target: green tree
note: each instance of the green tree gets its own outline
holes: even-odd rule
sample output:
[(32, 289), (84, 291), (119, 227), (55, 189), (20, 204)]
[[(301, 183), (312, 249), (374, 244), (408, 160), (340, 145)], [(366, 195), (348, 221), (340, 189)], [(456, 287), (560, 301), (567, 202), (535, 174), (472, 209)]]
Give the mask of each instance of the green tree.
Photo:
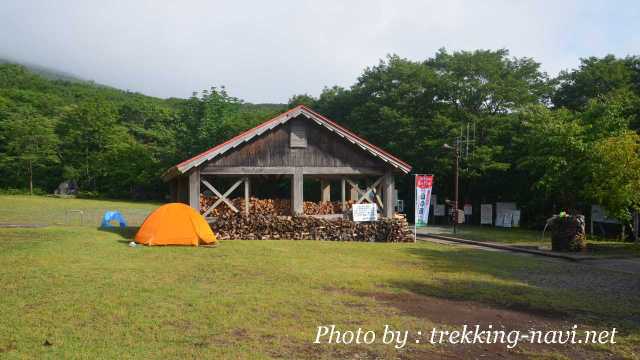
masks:
[(79, 181), (80, 185), (95, 191), (99, 190), (99, 185), (95, 180), (103, 176), (110, 166), (115, 166), (104, 161), (106, 153), (111, 149), (130, 140), (126, 128), (118, 123), (116, 109), (111, 103), (101, 100), (95, 100), (82, 103), (67, 110), (58, 126), (57, 130), (64, 145), (61, 150), (62, 159), (68, 171), (66, 175), (70, 176)]
[(522, 154), (518, 159), (517, 164), (518, 168), (529, 173), (531, 188), (542, 200), (551, 201), (562, 208), (575, 209), (587, 175), (589, 146), (586, 142), (585, 129), (576, 115), (570, 111), (565, 109), (554, 111), (542, 106), (532, 106), (521, 113), (522, 123), (521, 131), (515, 141)]
[(600, 204), (613, 216), (624, 221), (630, 221), (632, 211), (640, 211), (640, 136), (632, 131), (627, 131), (622, 134), (597, 140), (593, 145), (589, 154), (590, 165), (590, 180), (585, 186), (585, 194), (595, 203)]
[(12, 114), (8, 119), (2, 122), (0, 132), (2, 139), (2, 159), (6, 166), (10, 163), (15, 163), (21, 168), (25, 170), (27, 175), (30, 194), (33, 194), (33, 188), (34, 170), (55, 163), (59, 162), (57, 148), (59, 140), (55, 132), (55, 127), (56, 123), (53, 119), (39, 115), (34, 109), (26, 107), (20, 112)]
[(555, 106), (568, 108), (574, 110), (580, 110), (585, 108), (590, 100), (599, 98), (612, 92), (626, 89), (636, 91), (640, 90), (638, 80), (640, 76), (640, 57), (629, 57), (625, 59), (620, 59), (611, 54), (602, 58), (592, 57), (581, 59), (581, 63), (578, 69), (561, 72), (557, 79), (558, 87), (552, 98)]
[(288, 102), (288, 108), (291, 109), (299, 105), (305, 105), (305, 106), (313, 108), (316, 101), (316, 99), (310, 95), (306, 94), (298, 94), (300, 95), (295, 95), (290, 98)]

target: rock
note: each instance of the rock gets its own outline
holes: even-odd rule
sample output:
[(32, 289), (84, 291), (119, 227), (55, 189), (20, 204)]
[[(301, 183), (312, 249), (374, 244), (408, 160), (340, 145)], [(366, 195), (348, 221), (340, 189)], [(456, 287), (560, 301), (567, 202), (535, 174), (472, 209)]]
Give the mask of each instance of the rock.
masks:
[(68, 180), (59, 184), (58, 188), (53, 192), (57, 195), (76, 195), (78, 190), (78, 188), (77, 183), (73, 180)]

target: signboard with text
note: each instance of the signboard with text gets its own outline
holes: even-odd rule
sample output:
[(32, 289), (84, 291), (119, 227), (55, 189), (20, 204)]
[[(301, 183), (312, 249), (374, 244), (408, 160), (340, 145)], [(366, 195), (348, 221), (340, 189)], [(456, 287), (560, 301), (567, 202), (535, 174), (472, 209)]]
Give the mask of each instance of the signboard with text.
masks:
[(366, 203), (362, 204), (352, 204), (352, 211), (353, 221), (360, 222), (377, 221), (378, 217), (377, 209), (377, 205), (374, 203)]
[(416, 175), (415, 182), (416, 195), (415, 216), (415, 227), (427, 226), (428, 221), (432, 189), (433, 183), (433, 175)]
[(481, 204), (481, 224), (485, 224), (492, 225), (493, 223), (493, 208), (492, 204)]

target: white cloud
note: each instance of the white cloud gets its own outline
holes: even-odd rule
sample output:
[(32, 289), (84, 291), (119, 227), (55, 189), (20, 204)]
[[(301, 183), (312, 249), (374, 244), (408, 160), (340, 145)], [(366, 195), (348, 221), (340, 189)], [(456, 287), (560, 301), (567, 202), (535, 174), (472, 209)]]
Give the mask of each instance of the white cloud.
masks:
[(637, 53), (639, 44), (637, 16), (639, 6), (633, 3), (610, 6), (606, 3), (570, 1), (335, 1), (182, 1), (67, 1), (59, 2), (6, 0), (0, 8), (0, 54), (53, 67), (107, 84), (152, 95), (187, 97), (193, 91), (216, 85), (226, 85), (232, 94), (251, 102), (282, 102), (295, 93), (319, 94), (323, 86), (351, 85), (366, 66), (374, 65), (389, 52), (420, 61), (431, 56), (442, 46), (451, 50), (485, 48), (509, 48), (512, 55), (534, 57), (552, 75), (564, 68), (577, 66), (579, 56)]

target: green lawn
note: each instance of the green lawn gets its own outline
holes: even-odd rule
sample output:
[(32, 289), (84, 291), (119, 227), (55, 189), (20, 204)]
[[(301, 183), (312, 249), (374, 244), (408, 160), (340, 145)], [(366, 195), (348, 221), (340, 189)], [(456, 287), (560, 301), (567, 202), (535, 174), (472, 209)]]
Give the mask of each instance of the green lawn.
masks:
[[(362, 359), (385, 358), (417, 359), (430, 358), (467, 358), (483, 356), (484, 345), (462, 351), (454, 346), (433, 346), (412, 341), (401, 351), (377, 342), (372, 345), (339, 345), (313, 344), (318, 325), (333, 324), (342, 329), (366, 328), (380, 332), (385, 324), (414, 333), (435, 326), (455, 326), (461, 321), (485, 323), (493, 312), (508, 326), (520, 326), (529, 319), (542, 327), (544, 322), (559, 325), (572, 324), (600, 329), (616, 326), (622, 333), (616, 345), (601, 347), (592, 346), (519, 348), (509, 355), (571, 359), (581, 354), (583, 358), (638, 358), (640, 343), (640, 280), (638, 276), (592, 268), (581, 264), (426, 243), (406, 244), (352, 243), (309, 241), (224, 241), (216, 248), (167, 247), (128, 247), (130, 234), (98, 230), (95, 226), (53, 226), (31, 229), (0, 229), (0, 358), (357, 358)], [(38, 218), (47, 208), (64, 209), (68, 200), (43, 198), (3, 197), (0, 222), (39, 222), (27, 216), (31, 210)], [(103, 210), (115, 204), (122, 210), (152, 209), (153, 205), (71, 200), (73, 206)], [(5, 200), (15, 205), (7, 207)]]
[[(501, 243), (520, 246), (534, 246), (546, 250), (551, 250), (551, 242), (548, 231), (543, 238), (542, 231), (531, 230), (522, 228), (503, 228), (488, 226), (460, 225), (457, 229), (455, 237), (472, 240)], [(615, 241), (587, 236), (588, 240), (588, 253), (592, 255), (601, 256), (640, 256), (640, 244), (629, 242)], [(449, 236), (454, 236), (451, 226), (431, 226), (420, 230), (423, 232), (432, 232), (438, 234)]]
[[(37, 224), (74, 226), (72, 225), (98, 226), (105, 211), (112, 210), (117, 210), (121, 212), (130, 225), (140, 225), (151, 211), (161, 205), (157, 203), (131, 202), (112, 200), (97, 200), (49, 197), (21, 195), (17, 196), (0, 195), (0, 224)], [(81, 215), (77, 210), (83, 211)]]

